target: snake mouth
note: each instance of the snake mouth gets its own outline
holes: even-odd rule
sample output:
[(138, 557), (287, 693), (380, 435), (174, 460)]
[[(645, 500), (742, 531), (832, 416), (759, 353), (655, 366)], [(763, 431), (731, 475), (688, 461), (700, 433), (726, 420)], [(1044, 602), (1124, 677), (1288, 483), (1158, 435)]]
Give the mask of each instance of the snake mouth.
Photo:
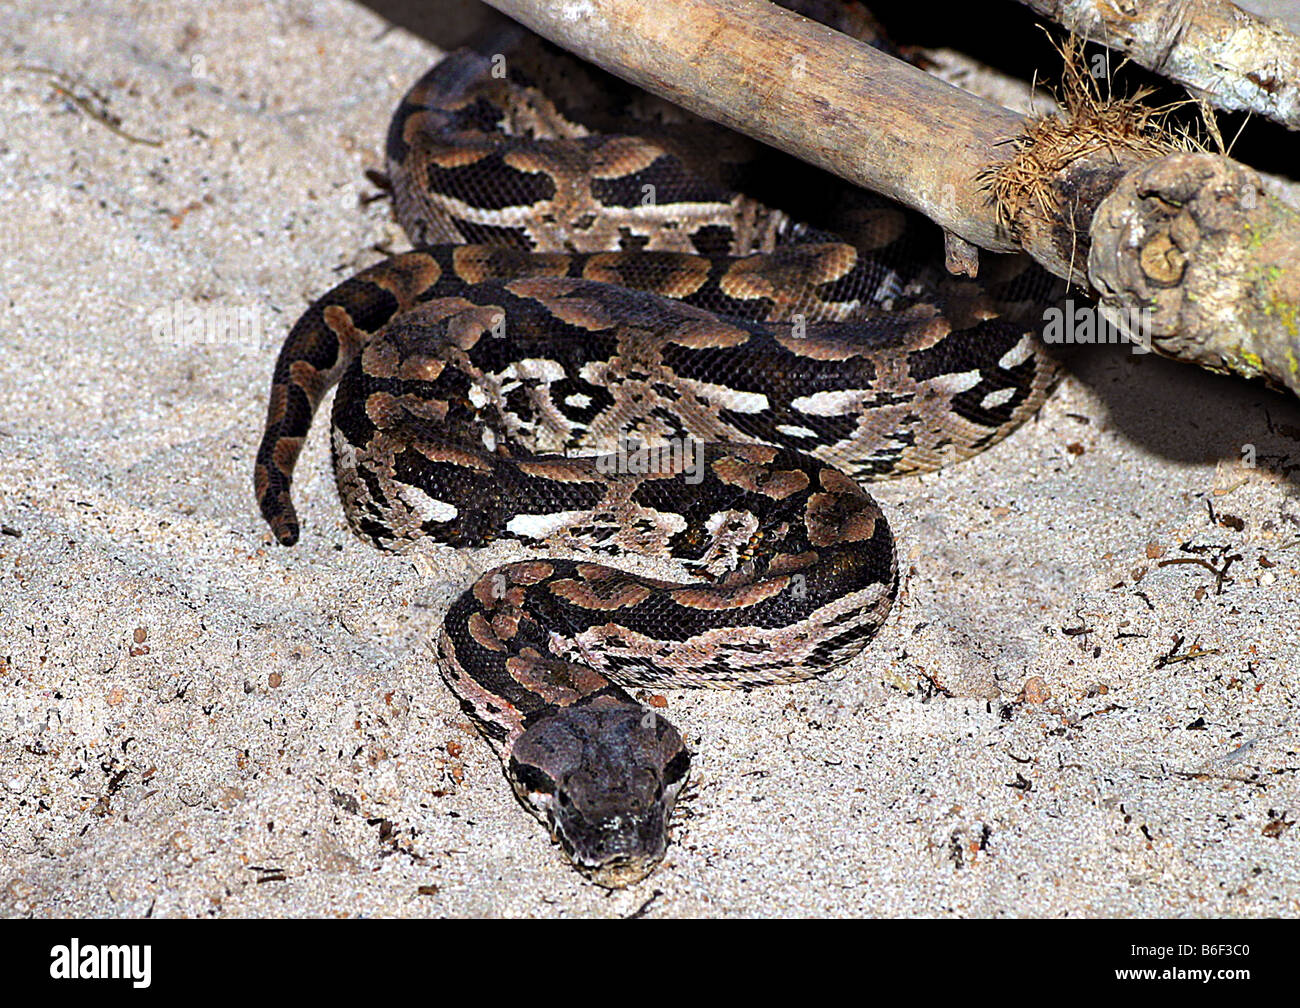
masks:
[(577, 866), (584, 876), (597, 885), (607, 889), (621, 889), (637, 884), (653, 873), (662, 859), (662, 855), (642, 858), (627, 857), (617, 858), (598, 867), (591, 867), (578, 864)]
[(652, 814), (639, 816), (620, 815), (601, 822), (577, 821), (562, 815), (552, 825), (552, 834), (574, 866), (588, 879), (605, 888), (616, 889), (627, 887), (641, 881), (653, 872), (664, 856), (667, 845), (665, 816)]

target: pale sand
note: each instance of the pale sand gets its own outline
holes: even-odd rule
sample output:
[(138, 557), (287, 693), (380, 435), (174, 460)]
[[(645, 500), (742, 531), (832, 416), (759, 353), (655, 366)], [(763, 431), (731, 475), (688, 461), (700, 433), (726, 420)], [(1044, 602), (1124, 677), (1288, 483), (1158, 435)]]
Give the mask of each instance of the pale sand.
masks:
[[(358, 206), (397, 98), (437, 55), (432, 45), (343, 0), (225, 3), (111, 1), (4, 8), (0, 271), (0, 523), (0, 598), (0, 904), (7, 915), (619, 915), (776, 914), (1023, 915), (1296, 915), (1300, 903), (1300, 760), (1296, 721), (1300, 508), (1293, 479), (1266, 467), (1300, 464), (1300, 410), (1279, 395), (1111, 347), (1086, 350), (1038, 421), (979, 459), (938, 475), (879, 488), (911, 572), (904, 602), (864, 658), (828, 682), (734, 694), (670, 693), (667, 712), (696, 751), (694, 782), (665, 865), (642, 886), (612, 895), (581, 881), (514, 801), (498, 767), (439, 680), (424, 645), (472, 566), (447, 550), (394, 559), (353, 540), (342, 522), (319, 424), (299, 471), (305, 539), (292, 551), (273, 547), (251, 501), (250, 474), (275, 347), (308, 300), (402, 240), (383, 202)], [(173, 304), (260, 313), (263, 333), (201, 338), (152, 330)], [(105, 94), (124, 131), (162, 144), (129, 143), (74, 107), (43, 73), (16, 65), (52, 67)], [(1205, 567), (1159, 561), (1200, 556), (1216, 564), (1237, 553), (1221, 592)], [(1159, 667), (1176, 640), (1209, 653)], [(1045, 703), (1016, 700), (1034, 675), (1051, 691)], [(1256, 445), (1260, 467), (1239, 466), (1243, 444)]]

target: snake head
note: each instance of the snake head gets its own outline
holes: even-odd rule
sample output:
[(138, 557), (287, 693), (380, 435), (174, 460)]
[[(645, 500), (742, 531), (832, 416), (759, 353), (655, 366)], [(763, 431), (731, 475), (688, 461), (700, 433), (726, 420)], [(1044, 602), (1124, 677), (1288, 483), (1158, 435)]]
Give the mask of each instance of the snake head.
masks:
[(678, 731), (667, 721), (648, 708), (607, 696), (563, 708), (528, 728), (511, 747), (507, 773), (521, 802), (547, 826), (577, 869), (606, 888), (622, 888), (646, 877), (663, 857), (667, 843), (667, 825), (690, 766), (690, 756)]

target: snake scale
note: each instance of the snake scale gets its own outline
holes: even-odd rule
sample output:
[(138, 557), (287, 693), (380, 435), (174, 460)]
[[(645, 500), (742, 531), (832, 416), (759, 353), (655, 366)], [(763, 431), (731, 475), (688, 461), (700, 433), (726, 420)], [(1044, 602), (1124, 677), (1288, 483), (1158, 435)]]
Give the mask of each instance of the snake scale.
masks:
[[(888, 614), (900, 580), (888, 522), (858, 482), (924, 472), (982, 451), (1033, 415), (1048, 394), (1056, 371), (1035, 338), (1050, 285), (1021, 259), (985, 257), (978, 282), (944, 274), (939, 236), (926, 221), (673, 108), (511, 26), (443, 58), (402, 100), (387, 135), (387, 180), (398, 219), (416, 247), (363, 270), (314, 302), (289, 333), (277, 360), (254, 481), (260, 508), (279, 543), (293, 545), (300, 530), (289, 487), (315, 408), (335, 383), (331, 442), (338, 488), (351, 529), (378, 548), (397, 551), (422, 538), (460, 548), (513, 539), (525, 558), (487, 571), (450, 605), (436, 648), (441, 675), (501, 760), (514, 790), (583, 874), (610, 888), (642, 879), (664, 855), (673, 805), (691, 767), (681, 733), (628, 692), (638, 687), (750, 687), (799, 681), (843, 664), (864, 649)], [(667, 581), (634, 570), (642, 556), (672, 563), (681, 576)]]

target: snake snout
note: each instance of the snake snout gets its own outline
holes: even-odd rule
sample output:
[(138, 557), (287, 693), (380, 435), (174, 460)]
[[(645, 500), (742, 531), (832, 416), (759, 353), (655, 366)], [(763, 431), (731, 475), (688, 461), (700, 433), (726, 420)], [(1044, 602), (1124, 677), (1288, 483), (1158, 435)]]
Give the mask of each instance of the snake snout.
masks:
[[(666, 850), (668, 837), (667, 823), (672, 811), (672, 803), (663, 801), (656, 788), (648, 787), (650, 781), (632, 782), (632, 786), (622, 786), (601, 792), (593, 788), (594, 781), (580, 777), (566, 781), (566, 786), (558, 792), (552, 825), (554, 834), (575, 866), (595, 880), (608, 885), (610, 880), (622, 880), (619, 884), (626, 885), (647, 875), (662, 858)], [(586, 801), (575, 800), (571, 795), (582, 796)]]
[(573, 864), (589, 878), (606, 888), (621, 888), (639, 881), (651, 873), (664, 855), (667, 844), (667, 819), (657, 808), (645, 815), (635, 816), (622, 813), (597, 822), (577, 817), (558, 815), (555, 824), (555, 833)]

